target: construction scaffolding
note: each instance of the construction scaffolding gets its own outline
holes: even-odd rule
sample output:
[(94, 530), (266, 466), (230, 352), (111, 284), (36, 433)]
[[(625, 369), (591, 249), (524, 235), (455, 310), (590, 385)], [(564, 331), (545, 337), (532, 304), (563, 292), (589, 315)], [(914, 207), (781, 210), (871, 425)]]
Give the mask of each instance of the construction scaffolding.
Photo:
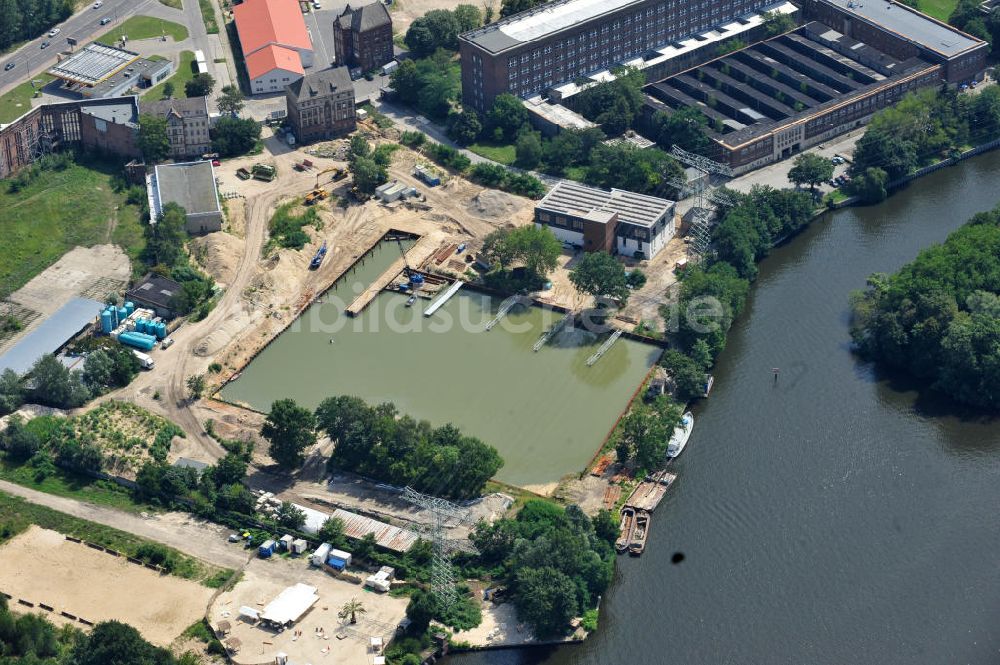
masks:
[[(692, 209), (692, 221), (689, 233), (691, 241), (688, 246), (689, 258), (694, 262), (700, 261), (710, 250), (712, 225), (715, 217), (715, 211), (712, 205), (725, 206), (735, 205), (736, 199), (723, 191), (711, 189), (710, 185), (704, 188), (696, 188), (695, 199)], [(733, 172), (729, 166), (684, 150), (673, 144), (670, 154), (679, 161), (697, 170), (700, 175), (718, 175), (732, 178)], [(686, 190), (690, 181), (667, 177), (664, 182), (680, 191)]]

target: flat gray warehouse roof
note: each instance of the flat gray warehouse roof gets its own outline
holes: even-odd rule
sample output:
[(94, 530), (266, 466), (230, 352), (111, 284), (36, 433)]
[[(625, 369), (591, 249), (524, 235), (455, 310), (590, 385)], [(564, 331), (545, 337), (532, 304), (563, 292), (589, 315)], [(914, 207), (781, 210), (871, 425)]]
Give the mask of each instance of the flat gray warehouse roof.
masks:
[(536, 206), (536, 208), (552, 212), (584, 217), (593, 213), (618, 214), (619, 221), (645, 227), (651, 227), (666, 214), (672, 210), (674, 203), (668, 200), (618, 189), (607, 191), (561, 180)]
[(947, 57), (952, 57), (972, 48), (980, 46), (982, 42), (962, 33), (954, 28), (931, 18), (898, 2), (887, 3), (883, 0), (822, 0), (890, 31), (907, 40), (938, 52)]
[(210, 160), (176, 164), (160, 165), (155, 168), (156, 210), (157, 214), (166, 203), (174, 202), (183, 207), (188, 215), (221, 211), (218, 198), (213, 167)]
[(78, 297), (74, 297), (33, 331), (19, 341), (0, 357), (0, 372), (10, 368), (20, 375), (28, 371), (37, 360), (46, 353), (54, 353), (81, 330), (96, 318), (105, 305), (99, 301)]

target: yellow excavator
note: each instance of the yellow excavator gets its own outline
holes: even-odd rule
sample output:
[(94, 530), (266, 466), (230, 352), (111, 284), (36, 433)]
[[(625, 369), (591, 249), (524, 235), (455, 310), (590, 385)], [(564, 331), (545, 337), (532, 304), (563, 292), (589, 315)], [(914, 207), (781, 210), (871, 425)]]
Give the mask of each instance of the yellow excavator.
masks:
[(324, 174), (333, 173), (330, 181), (336, 181), (342, 179), (347, 176), (347, 172), (345, 169), (337, 167), (332, 167), (319, 172), (316, 177), (315, 189), (319, 188), (320, 179)]
[(304, 203), (306, 205), (311, 205), (322, 200), (326, 199), (329, 195), (326, 190), (317, 188), (310, 192), (305, 196)]

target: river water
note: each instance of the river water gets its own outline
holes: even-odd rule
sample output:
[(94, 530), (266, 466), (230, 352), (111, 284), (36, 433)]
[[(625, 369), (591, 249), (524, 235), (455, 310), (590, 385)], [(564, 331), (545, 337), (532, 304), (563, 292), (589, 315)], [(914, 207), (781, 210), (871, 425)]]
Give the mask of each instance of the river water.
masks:
[[(453, 657), (455, 665), (614, 664), (680, 663), (685, 664), (994, 664), (1000, 662), (1000, 519), (1000, 422), (967, 414), (911, 390), (904, 382), (884, 378), (850, 354), (847, 298), (873, 271), (892, 272), (931, 243), (939, 242), (976, 212), (991, 208), (1000, 200), (1000, 153), (991, 153), (925, 177), (879, 206), (843, 210), (827, 215), (764, 261), (748, 307), (735, 325), (718, 364), (714, 394), (696, 409), (696, 427), (686, 450), (673, 469), (680, 477), (654, 516), (649, 544), (642, 559), (620, 559), (616, 581), (604, 600), (599, 631), (582, 645), (550, 650), (489, 652)], [(670, 563), (675, 551), (686, 555), (681, 564)], [(779, 382), (772, 381), (771, 367), (781, 368)]]

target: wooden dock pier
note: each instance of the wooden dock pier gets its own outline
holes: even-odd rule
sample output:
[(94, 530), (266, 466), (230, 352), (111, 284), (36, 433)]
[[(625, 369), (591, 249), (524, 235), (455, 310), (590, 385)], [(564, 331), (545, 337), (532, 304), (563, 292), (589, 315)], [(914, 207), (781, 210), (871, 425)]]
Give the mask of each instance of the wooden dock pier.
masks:
[(655, 477), (651, 477), (638, 485), (626, 501), (624, 506), (652, 513), (662, 500), (670, 486), (676, 479), (677, 475), (672, 473), (660, 472)]
[[(347, 316), (356, 317), (369, 305), (380, 292), (384, 290), (403, 272), (407, 262), (412, 266), (420, 265), (426, 257), (427, 250), (423, 248), (418, 240), (406, 253), (406, 260), (401, 256), (392, 263), (389, 268), (368, 286), (344, 311)], [(418, 247), (422, 247), (419, 253), (415, 251)]]

